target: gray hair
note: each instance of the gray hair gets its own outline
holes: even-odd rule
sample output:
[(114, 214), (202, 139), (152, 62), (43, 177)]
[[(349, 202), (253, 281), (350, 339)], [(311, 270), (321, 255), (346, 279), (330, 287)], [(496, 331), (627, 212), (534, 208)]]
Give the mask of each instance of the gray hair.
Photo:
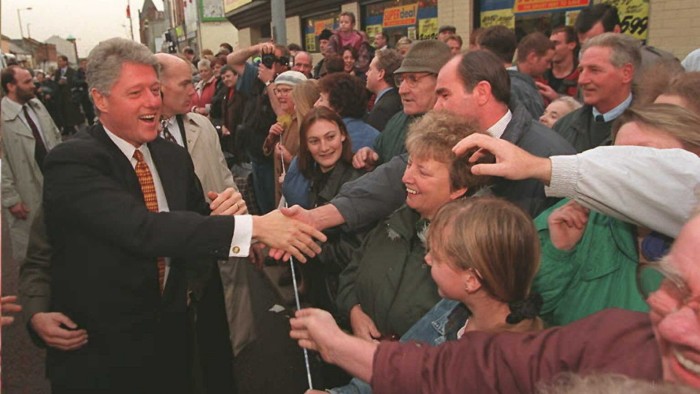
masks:
[(100, 42), (96, 47), (92, 49), (88, 57), (88, 63), (86, 73), (86, 78), (89, 90), (95, 89), (103, 95), (108, 96), (112, 87), (116, 82), (120, 75), (123, 63), (134, 63), (152, 66), (154, 70), (158, 73), (159, 69), (158, 61), (154, 55), (145, 45), (123, 38), (113, 38)]
[(581, 58), (585, 51), (592, 47), (604, 47), (611, 48), (610, 63), (617, 68), (620, 68), (627, 64), (631, 64), (633, 66), (635, 73), (640, 69), (641, 61), (641, 56), (640, 49), (641, 43), (636, 39), (625, 34), (615, 33), (604, 33), (588, 40), (581, 49), (580, 53)]
[(199, 68), (202, 67), (204, 68), (211, 69), (211, 64), (210, 60), (206, 59), (202, 59), (197, 63), (197, 67)]

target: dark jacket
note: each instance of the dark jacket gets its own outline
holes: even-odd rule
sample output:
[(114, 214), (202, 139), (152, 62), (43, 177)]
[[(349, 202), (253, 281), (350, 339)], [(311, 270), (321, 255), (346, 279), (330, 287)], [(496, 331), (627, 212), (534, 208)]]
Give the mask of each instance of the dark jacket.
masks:
[[(196, 258), (227, 258), (235, 222), (231, 217), (206, 216), (208, 209), (187, 151), (181, 147), (158, 138), (148, 144), (169, 205), (170, 213), (151, 213), (146, 208), (139, 182), (131, 163), (106, 134), (101, 125), (97, 125), (52, 150), (46, 158), (43, 200), (47, 231), (53, 250), (51, 261), (51, 310), (63, 313), (89, 332), (90, 340), (82, 349), (66, 352), (50, 348), (47, 355), (47, 373), (53, 384), (90, 392), (102, 389), (117, 393), (185, 392), (188, 375), (188, 342), (185, 265)], [(157, 256), (171, 257), (170, 269), (163, 294), (159, 294), (156, 261)]]
[(76, 88), (77, 75), (75, 70), (69, 67), (68, 66), (64, 75), (66, 83), (59, 83), (62, 79), (60, 69), (56, 70), (54, 74), (54, 79), (58, 88), (55, 96), (61, 117), (59, 127), (71, 127), (83, 123), (85, 119), (79, 108), (79, 101), (74, 100), (73, 93), (73, 89)]
[(612, 143), (611, 132), (613, 121), (607, 122), (598, 122), (594, 120), (592, 110), (593, 106), (585, 105), (580, 108), (568, 114), (556, 122), (553, 127), (555, 131), (565, 139), (575, 148), (578, 153), (603, 145), (609, 145)]
[(511, 99), (509, 105), (512, 108), (517, 107), (518, 104), (523, 106), (529, 113), (533, 119), (538, 120), (540, 116), (544, 113), (544, 101), (537, 88), (534, 81), (530, 76), (515, 70), (509, 69), (508, 72), (511, 84)]
[(418, 213), (407, 206), (403, 206), (369, 232), (362, 245), (355, 253), (350, 263), (341, 274), (338, 295), (338, 306), (340, 314), (347, 318), (351, 309), (355, 305), (360, 304), (364, 312), (371, 317), (380, 332), (384, 335), (402, 335), (440, 300), (436, 285), (431, 276), (429, 267), (424, 263), (425, 249), (419, 234), (427, 224)]
[(388, 122), (385, 128), (377, 138), (374, 143), (374, 150), (379, 156), (378, 164), (384, 163), (390, 160), (395, 156), (399, 155), (406, 152), (405, 143), (405, 139), (409, 126), (417, 116), (415, 115), (408, 115), (401, 111), (393, 116)]
[[(376, 218), (388, 215), (405, 201), (405, 188), (400, 180), (406, 167), (407, 154), (402, 154), (355, 181), (345, 184), (336, 198), (331, 202), (339, 211), (350, 229), (359, 228), (373, 222)], [(574, 154), (575, 150), (570, 144), (550, 129), (533, 119), (523, 107), (519, 106), (513, 109), (513, 116), (501, 138), (514, 144), (534, 155), (544, 157)], [(513, 181), (502, 179), (495, 183), (492, 190), (495, 195), (505, 198), (521, 207), (534, 218), (545, 209), (555, 203), (559, 199), (547, 198), (544, 191), (544, 184), (536, 180), (527, 180)]]
[(605, 373), (621, 374), (634, 378), (653, 381), (662, 381), (661, 357), (648, 316), (642, 313), (615, 309), (608, 309), (568, 325), (554, 328), (535, 333), (488, 333), (476, 331), (467, 332), (460, 340), (448, 342), (438, 347), (425, 346), (417, 343), (382, 342), (375, 352), (372, 375), (372, 387), (375, 393), (401, 393), (405, 394), (422, 393), (535, 393), (538, 384), (549, 383), (561, 372), (570, 372), (578, 374)]
[(379, 100), (375, 103), (371, 112), (369, 112), (365, 120), (369, 124), (379, 131), (382, 132), (385, 128), (390, 118), (403, 109), (401, 99), (397, 88), (392, 88), (383, 94)]

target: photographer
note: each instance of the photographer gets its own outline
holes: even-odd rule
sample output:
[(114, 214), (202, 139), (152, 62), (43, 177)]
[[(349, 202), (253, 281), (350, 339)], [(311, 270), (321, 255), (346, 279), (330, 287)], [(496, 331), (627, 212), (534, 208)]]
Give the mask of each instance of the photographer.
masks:
[[(277, 120), (277, 116), (284, 114), (273, 91), (275, 77), (288, 69), (289, 53), (285, 46), (268, 43), (261, 43), (248, 48), (240, 49), (228, 55), (227, 59), (228, 65), (232, 67), (239, 76), (236, 89), (250, 97), (244, 109), (242, 123), (239, 127), (242, 139), (242, 143), (252, 162), (254, 190), (261, 213), (266, 213), (276, 208), (274, 203), (275, 189), (274, 169), (272, 157), (263, 155), (262, 146), (270, 128)], [(248, 62), (248, 58), (260, 55), (260, 62)]]

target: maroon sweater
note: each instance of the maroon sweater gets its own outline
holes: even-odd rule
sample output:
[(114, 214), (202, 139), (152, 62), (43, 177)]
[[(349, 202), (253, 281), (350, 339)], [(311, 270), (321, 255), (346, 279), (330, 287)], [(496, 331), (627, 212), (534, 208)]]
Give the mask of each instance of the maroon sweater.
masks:
[(390, 393), (495, 393), (534, 392), (538, 382), (548, 382), (559, 373), (568, 371), (578, 373), (617, 373), (644, 380), (662, 380), (661, 359), (648, 316), (642, 313), (618, 309), (608, 309), (565, 326), (552, 328), (536, 333), (510, 333), (492, 334), (481, 332), (469, 332), (459, 340), (432, 347), (416, 343), (383, 342), (375, 352), (372, 385), (375, 394)]

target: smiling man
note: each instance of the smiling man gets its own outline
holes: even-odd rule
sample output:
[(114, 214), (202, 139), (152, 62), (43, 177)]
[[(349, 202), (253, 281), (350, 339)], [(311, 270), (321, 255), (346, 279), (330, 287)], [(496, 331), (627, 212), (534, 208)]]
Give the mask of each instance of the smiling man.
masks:
[(54, 393), (88, 392), (93, 393), (185, 393), (189, 388), (188, 346), (190, 342), (186, 310), (186, 269), (212, 260), (247, 255), (252, 236), (267, 244), (273, 239), (287, 239), (312, 256), (318, 248), (310, 243), (312, 237), (326, 238), (308, 227), (289, 222), (281, 224), (279, 212), (260, 217), (230, 216), (240, 208), (232, 188), (211, 196), (213, 201), (207, 206), (186, 149), (158, 137), (161, 108), (161, 86), (158, 79), (158, 61), (145, 46), (125, 39), (114, 38), (102, 42), (91, 51), (87, 71), (87, 83), (101, 122), (51, 151), (45, 161), (44, 207), (47, 231), (53, 247), (51, 310), (71, 317), (79, 329), (85, 329), (90, 337), (80, 350), (66, 351), (50, 348), (47, 354), (47, 370)]
[(605, 33), (591, 39), (583, 46), (579, 65), (580, 71), (578, 82), (585, 105), (562, 118), (554, 124), (554, 129), (573, 145), (575, 149), (579, 152), (602, 145), (608, 145), (611, 141), (611, 131), (612, 123), (632, 102), (632, 87), (634, 76), (640, 65), (641, 59), (638, 42), (633, 38), (626, 35), (611, 33)]
[(432, 108), (436, 100), (435, 88), (437, 79), (437, 75), (441, 67), (452, 57), (449, 47), (442, 42), (435, 40), (419, 41), (413, 45), (403, 60), (400, 67), (394, 71), (394, 78), (403, 106), (403, 110), (395, 114), (387, 123), (381, 134), (376, 140), (373, 148), (366, 147), (359, 150), (353, 159), (353, 165), (358, 168), (372, 169), (376, 166), (388, 161), (395, 156), (405, 152), (404, 141), (408, 127), (417, 117), (422, 115)]

